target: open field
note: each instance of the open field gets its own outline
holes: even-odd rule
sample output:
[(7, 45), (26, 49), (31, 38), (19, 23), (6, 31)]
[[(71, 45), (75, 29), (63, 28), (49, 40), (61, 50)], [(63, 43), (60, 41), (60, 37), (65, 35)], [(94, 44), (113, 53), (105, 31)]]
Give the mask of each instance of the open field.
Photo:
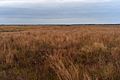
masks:
[(27, 27), (21, 26), (0, 26), (0, 80), (120, 80), (120, 25), (83, 25), (79, 26), (25, 26)]

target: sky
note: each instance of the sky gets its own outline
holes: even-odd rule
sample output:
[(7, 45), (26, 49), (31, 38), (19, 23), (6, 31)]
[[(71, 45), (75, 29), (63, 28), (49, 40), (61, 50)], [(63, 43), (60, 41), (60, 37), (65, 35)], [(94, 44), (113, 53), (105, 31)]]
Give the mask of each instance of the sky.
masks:
[(0, 0), (0, 24), (119, 24), (120, 22), (120, 1), (118, 0)]

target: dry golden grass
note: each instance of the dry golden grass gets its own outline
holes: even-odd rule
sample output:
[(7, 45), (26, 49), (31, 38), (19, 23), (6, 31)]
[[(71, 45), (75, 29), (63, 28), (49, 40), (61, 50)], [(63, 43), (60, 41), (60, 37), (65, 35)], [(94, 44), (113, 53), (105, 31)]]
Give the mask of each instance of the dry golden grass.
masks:
[(119, 80), (120, 78), (120, 26), (118, 25), (83, 25), (79, 26), (25, 26), (27, 27), (21, 26), (22, 27), (12, 26), (0, 27), (0, 80)]

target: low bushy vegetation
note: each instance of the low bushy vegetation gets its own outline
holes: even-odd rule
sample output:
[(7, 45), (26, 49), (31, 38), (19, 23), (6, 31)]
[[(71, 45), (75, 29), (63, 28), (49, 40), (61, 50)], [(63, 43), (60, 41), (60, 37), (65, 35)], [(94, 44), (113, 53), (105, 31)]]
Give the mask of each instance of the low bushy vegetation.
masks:
[[(47, 27), (11, 27), (1, 27), (0, 30), (1, 30), (0, 35), (0, 80), (119, 80), (120, 78), (120, 28), (115, 26), (113, 27), (105, 27), (107, 26), (102, 27), (101, 25), (97, 26), (96, 25), (92, 26), (70, 26), (64, 27), (66, 26), (59, 27), (61, 26)], [(3, 32), (1, 31), (4, 30)]]

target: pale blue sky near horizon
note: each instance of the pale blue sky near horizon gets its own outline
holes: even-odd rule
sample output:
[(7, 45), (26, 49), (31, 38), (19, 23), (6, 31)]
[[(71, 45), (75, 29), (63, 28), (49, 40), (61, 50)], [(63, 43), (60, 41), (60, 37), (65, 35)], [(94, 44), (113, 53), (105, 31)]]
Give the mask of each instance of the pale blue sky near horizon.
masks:
[(0, 0), (0, 24), (119, 24), (120, 22), (120, 1), (118, 0)]

